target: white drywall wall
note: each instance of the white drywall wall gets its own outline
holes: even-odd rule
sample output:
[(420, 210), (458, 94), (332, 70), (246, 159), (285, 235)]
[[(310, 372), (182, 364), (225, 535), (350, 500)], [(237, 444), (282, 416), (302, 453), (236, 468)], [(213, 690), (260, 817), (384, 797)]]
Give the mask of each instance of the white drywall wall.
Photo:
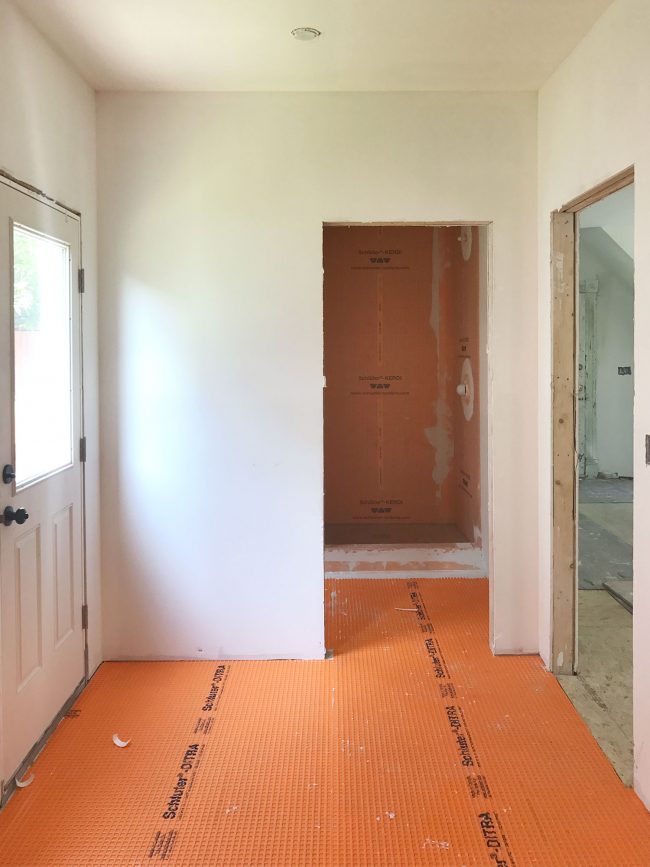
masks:
[[(634, 460), (635, 491), (634, 526), (641, 529), (650, 510), (650, 469), (644, 464), (644, 435), (650, 432), (650, 396), (642, 381), (643, 372), (650, 370), (650, 301), (643, 289), (650, 281), (650, 248), (645, 240), (650, 234), (650, 55), (647, 49), (650, 32), (650, 4), (645, 0), (617, 0), (539, 93), (539, 244), (540, 280), (539, 309), (540, 335), (540, 451), (540, 637), (546, 662), (550, 657), (551, 491), (551, 380), (550, 251), (549, 216), (552, 210), (632, 164), (636, 167), (635, 273), (636, 277), (635, 334), (635, 367), (638, 379), (635, 397)], [(634, 535), (634, 712), (636, 789), (650, 807), (650, 691), (647, 684), (647, 661), (650, 656), (650, 582), (648, 578), (650, 559), (650, 535), (642, 530)]]
[[(595, 454), (598, 472), (633, 477), (633, 416), (634, 384), (633, 375), (619, 374), (619, 367), (633, 368), (634, 338), (634, 283), (632, 262), (622, 248), (616, 247), (610, 236), (598, 227), (584, 228), (581, 219), (579, 268), (580, 282), (597, 280), (598, 290), (595, 301), (595, 333), (593, 367), (596, 379)], [(633, 200), (629, 211), (634, 212)], [(633, 248), (633, 242), (627, 246)]]
[(0, 1), (0, 167), (19, 179), (27, 182), (82, 213), (83, 260), (86, 271), (86, 284), (84, 329), (85, 419), (88, 442), (87, 481), (87, 548), (89, 623), (89, 664), (92, 673), (102, 659), (100, 568), (98, 404), (97, 387), (97, 270), (95, 96), (93, 92), (68, 62), (59, 56), (9, 2)]
[(109, 657), (319, 657), (323, 655), (322, 221), (493, 221), (493, 291), (490, 299), (492, 474), (491, 513), (495, 648), (500, 653), (538, 650), (537, 531), (536, 166), (536, 95), (455, 94), (102, 94), (98, 98), (101, 290), (101, 358), (106, 651)]

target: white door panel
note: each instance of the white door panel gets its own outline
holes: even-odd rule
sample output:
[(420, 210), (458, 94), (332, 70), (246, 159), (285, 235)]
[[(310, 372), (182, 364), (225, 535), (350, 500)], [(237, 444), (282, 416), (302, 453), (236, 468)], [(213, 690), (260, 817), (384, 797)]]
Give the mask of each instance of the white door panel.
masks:
[[(4, 362), (0, 369), (0, 469), (7, 463), (14, 467), (16, 478), (8, 483), (0, 481), (1, 731), (1, 779), (8, 781), (83, 679), (85, 636), (82, 626), (83, 582), (82, 537), (82, 479), (79, 451), (81, 429), (80, 308), (77, 287), (81, 228), (78, 219), (6, 184), (0, 183), (0, 357)], [(7, 525), (1, 521), (6, 507), (27, 512), (27, 519)]]

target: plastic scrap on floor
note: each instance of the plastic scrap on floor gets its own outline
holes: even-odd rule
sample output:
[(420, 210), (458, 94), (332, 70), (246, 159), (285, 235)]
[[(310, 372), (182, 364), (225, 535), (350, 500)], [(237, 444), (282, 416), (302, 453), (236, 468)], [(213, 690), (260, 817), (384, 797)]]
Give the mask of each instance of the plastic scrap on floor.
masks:
[(16, 787), (21, 789), (29, 786), (34, 780), (34, 775), (33, 773), (23, 780), (19, 780), (16, 776), (15, 780)]

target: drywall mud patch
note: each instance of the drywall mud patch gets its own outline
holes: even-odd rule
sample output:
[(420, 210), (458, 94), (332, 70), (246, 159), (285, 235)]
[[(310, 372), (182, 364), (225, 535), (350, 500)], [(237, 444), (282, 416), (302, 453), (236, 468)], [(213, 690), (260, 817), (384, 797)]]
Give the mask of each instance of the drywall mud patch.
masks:
[(425, 428), (424, 433), (426, 440), (432, 448), (434, 453), (434, 464), (431, 476), (436, 486), (435, 491), (436, 496), (440, 497), (442, 493), (442, 487), (452, 468), (454, 453), (453, 420), (451, 408), (444, 399), (440, 398), (434, 402), (434, 414), (436, 418), (435, 426)]
[(463, 260), (467, 262), (471, 258), (473, 243), (473, 228), (470, 226), (461, 226), (460, 237), (461, 251)]

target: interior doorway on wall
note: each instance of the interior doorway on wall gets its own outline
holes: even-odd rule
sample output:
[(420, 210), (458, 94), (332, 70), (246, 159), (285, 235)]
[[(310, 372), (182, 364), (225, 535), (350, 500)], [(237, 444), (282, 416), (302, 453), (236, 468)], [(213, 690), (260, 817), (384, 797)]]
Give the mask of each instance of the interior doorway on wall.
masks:
[(633, 535), (634, 305), (634, 185), (630, 183), (583, 206), (574, 213), (575, 267), (573, 285), (575, 312), (575, 385), (575, 529), (577, 533), (574, 609), (576, 627), (572, 667), (576, 677), (560, 673), (561, 684), (627, 785), (633, 785), (632, 683)]
[(431, 574), (486, 576), (486, 419), (486, 334), (488, 227), (476, 225), (337, 224), (324, 226), (324, 471), (325, 575), (331, 577), (408, 577)]

